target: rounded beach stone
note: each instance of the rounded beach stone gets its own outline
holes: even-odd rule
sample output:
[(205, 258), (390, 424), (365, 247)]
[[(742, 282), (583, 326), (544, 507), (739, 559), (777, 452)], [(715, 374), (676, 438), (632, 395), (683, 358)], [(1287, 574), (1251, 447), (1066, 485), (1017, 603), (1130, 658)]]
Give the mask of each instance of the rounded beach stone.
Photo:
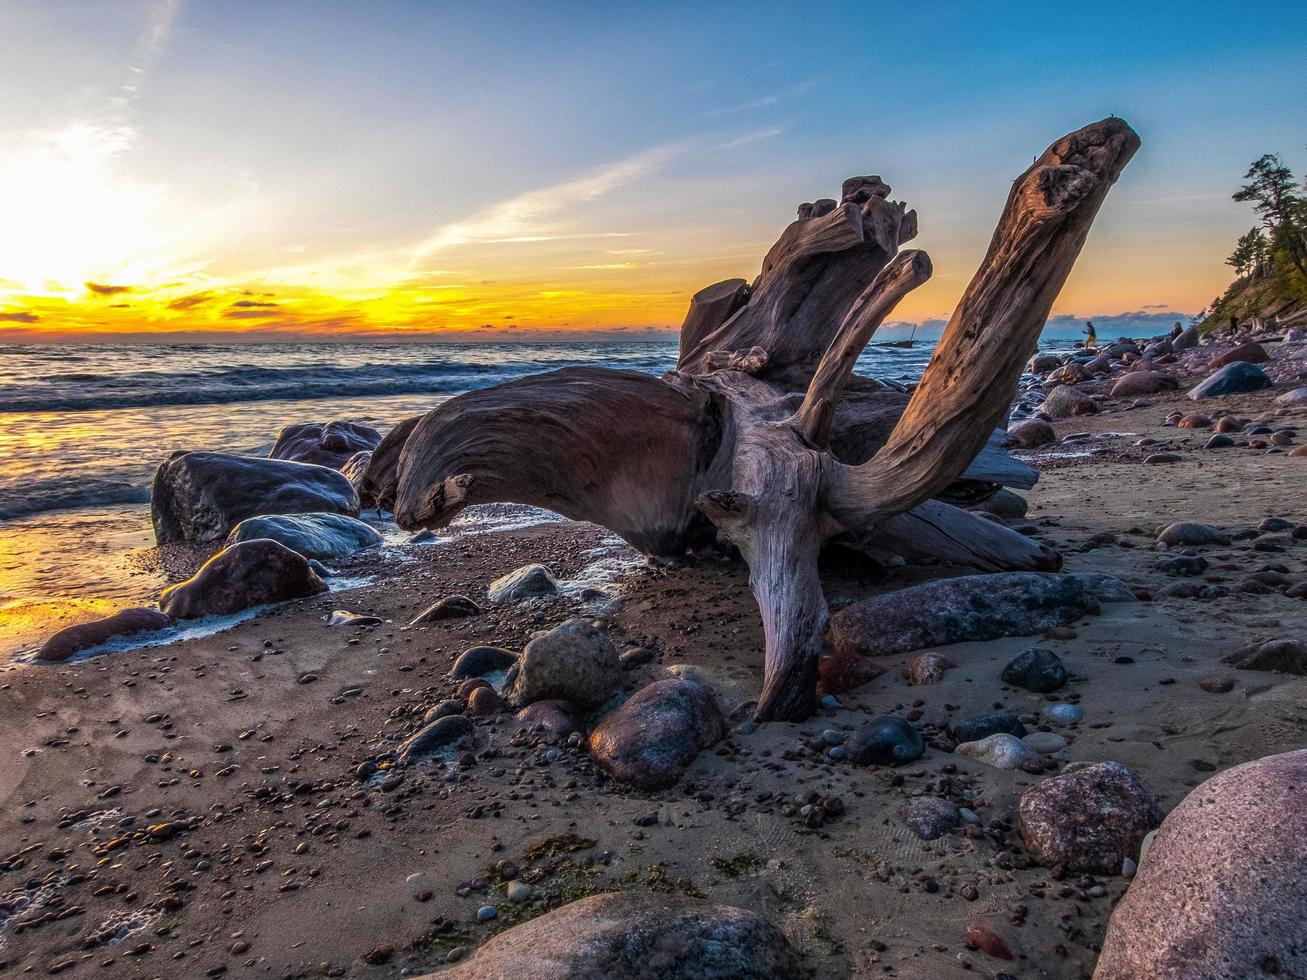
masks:
[(491, 646), (477, 646), (468, 649), (458, 657), (451, 668), (450, 675), (456, 678), (480, 677), (490, 673), (507, 669), (518, 661), (518, 656), (511, 651)]
[(53, 662), (63, 662), (78, 652), (97, 646), (117, 637), (158, 631), (175, 625), (175, 618), (157, 610), (141, 607), (135, 607), (122, 610), (109, 617), (64, 628), (49, 638), (37, 654), (38, 659)]
[(942, 798), (934, 796), (922, 796), (909, 799), (900, 806), (898, 813), (900, 820), (920, 839), (924, 841), (934, 840), (956, 830), (960, 825), (960, 817), (958, 809), (954, 804)]
[(1130, 887), (1110, 919), (1094, 980), (1222, 980), (1226, 978), (1307, 977), (1307, 858), (1307, 749), (1251, 761), (1220, 773), (1198, 786), (1165, 818)]
[(1008, 663), (1001, 673), (1001, 679), (1004, 683), (1036, 693), (1048, 693), (1058, 690), (1067, 683), (1067, 673), (1059, 657), (1052, 651), (1040, 648), (1030, 648), (1020, 654)]
[(977, 716), (951, 723), (949, 729), (954, 739), (960, 743), (978, 741), (994, 734), (1003, 733), (1011, 734), (1019, 738), (1027, 735), (1027, 730), (1016, 714), (1009, 712), (998, 712)]
[(1022, 794), (1019, 806), (1019, 827), (1028, 851), (1037, 863), (1049, 867), (1060, 865), (1068, 870), (1106, 875), (1118, 873), (1124, 858), (1137, 856), (1145, 835), (1162, 821), (1162, 811), (1134, 774), (1126, 767), (1112, 761), (1081, 766), (1033, 785)]
[(1025, 764), (1039, 762), (1039, 755), (1014, 735), (1004, 732), (988, 736), (978, 741), (960, 743), (955, 750), (956, 754), (967, 758), (971, 758), (1002, 770), (1013, 770), (1022, 768)]
[(494, 603), (498, 603), (542, 596), (551, 595), (557, 592), (557, 582), (548, 568), (540, 564), (531, 564), (519, 568), (514, 571), (491, 582), (487, 590), (489, 600)]
[(470, 958), (420, 980), (482, 980), (489, 977), (520, 977), (535, 980), (589, 980), (654, 977), (664, 980), (799, 980), (806, 975), (798, 956), (779, 929), (754, 912), (678, 896), (627, 891), (586, 897), (507, 930), (485, 942)]
[(304, 556), (271, 539), (255, 539), (230, 546), (208, 560), (191, 579), (165, 589), (161, 596), (160, 607), (164, 613), (179, 619), (197, 618), (212, 615), (229, 615), (254, 606), (313, 596), (327, 591), (328, 587), (312, 569)]
[(847, 757), (854, 763), (860, 765), (902, 765), (913, 761), (921, 756), (925, 750), (924, 739), (915, 727), (899, 716), (891, 715), (881, 715), (873, 718), (850, 738), (846, 746)]

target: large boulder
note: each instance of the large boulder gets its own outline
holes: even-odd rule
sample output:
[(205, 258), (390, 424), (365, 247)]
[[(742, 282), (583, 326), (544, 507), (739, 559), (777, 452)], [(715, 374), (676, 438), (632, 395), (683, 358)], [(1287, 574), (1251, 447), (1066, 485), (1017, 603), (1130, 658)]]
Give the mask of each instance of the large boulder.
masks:
[(1113, 397), (1131, 397), (1152, 394), (1165, 390), (1178, 389), (1178, 382), (1176, 378), (1166, 373), (1158, 371), (1144, 371), (1140, 370), (1127, 373), (1117, 380), (1110, 392)]
[(1176, 336), (1171, 341), (1171, 348), (1172, 352), (1177, 354), (1190, 349), (1195, 348), (1199, 345), (1200, 337), (1196, 324), (1186, 329)]
[(1249, 643), (1224, 658), (1222, 662), (1239, 669), (1282, 673), (1302, 676), (1307, 674), (1307, 639), (1286, 638)]
[(1034, 785), (1022, 794), (1019, 805), (1019, 828), (1028, 851), (1037, 863), (1048, 867), (1059, 866), (1069, 871), (1099, 874), (1119, 874), (1125, 858), (1136, 859), (1145, 836), (1161, 822), (1163, 814), (1153, 798), (1129, 769), (1113, 761), (1078, 766)]
[(397, 424), (385, 435), (374, 449), (355, 485), (363, 506), (386, 510), (393, 510), (398, 478), (398, 465), (400, 456), (409, 436), (420, 421), (422, 416), (413, 416)]
[(238, 543), (220, 552), (203, 565), (191, 579), (165, 589), (161, 596), (160, 607), (164, 613), (179, 619), (188, 619), (214, 615), (228, 615), (256, 606), (316, 595), (327, 591), (327, 587), (302, 555), (271, 539), (257, 539)]
[(1196, 400), (1256, 391), (1271, 387), (1273, 382), (1265, 373), (1254, 365), (1243, 361), (1237, 361), (1224, 366), (1193, 388), (1188, 394), (1191, 399)]
[(1013, 572), (943, 579), (859, 601), (831, 616), (830, 637), (837, 653), (888, 655), (967, 641), (985, 641), (1010, 636), (1030, 636), (1100, 611), (1101, 601), (1130, 601), (1134, 597), (1120, 581), (1107, 576), (1075, 575), (1029, 572)]
[(1094, 399), (1075, 388), (1067, 385), (1062, 385), (1050, 392), (1041, 406), (1041, 411), (1052, 419), (1065, 419), (1069, 417), (1097, 413), (1098, 405)]
[(1217, 774), (1196, 788), (1165, 818), (1134, 880), (1110, 919), (1094, 980), (1212, 980), (1307, 976), (1307, 821), (1307, 749), (1255, 760)]
[(173, 617), (154, 609), (137, 607), (122, 610), (109, 617), (68, 627), (57, 632), (46, 641), (36, 656), (44, 661), (61, 662), (83, 650), (98, 646), (113, 639), (166, 629), (176, 623)]
[(510, 977), (553, 980), (798, 980), (805, 976), (800, 959), (779, 929), (754, 912), (668, 894), (631, 892), (597, 894), (571, 903), (505, 931), (483, 944), (468, 960), (418, 980), (485, 980)]
[(226, 543), (230, 545), (259, 538), (275, 540), (309, 558), (324, 560), (346, 556), (363, 549), (380, 545), (383, 539), (380, 533), (366, 523), (342, 514), (315, 513), (298, 515), (274, 515), (253, 517), (242, 521), (231, 532)]
[(295, 461), (324, 466), (339, 470), (355, 453), (374, 450), (382, 440), (381, 434), (371, 426), (355, 422), (333, 421), (328, 423), (304, 423), (287, 426), (281, 430), (269, 454), (269, 458)]
[(1239, 344), (1230, 350), (1218, 355), (1211, 360), (1210, 367), (1219, 368), (1236, 362), (1257, 363), (1263, 363), (1269, 360), (1268, 354), (1259, 342), (1251, 341)]
[(603, 704), (621, 685), (622, 670), (616, 649), (603, 632), (585, 620), (574, 618), (547, 632), (537, 633), (526, 646), (518, 662), (510, 667), (504, 690), (510, 702), (519, 707), (541, 700), (554, 699), (566, 700), (584, 709), (593, 709)]
[(720, 740), (726, 732), (726, 725), (712, 692), (706, 686), (684, 678), (674, 677), (652, 683), (640, 690), (602, 720), (589, 737), (590, 752), (598, 766), (617, 780), (643, 790), (661, 790), (674, 785), (699, 752)]
[(329, 468), (295, 462), (211, 452), (175, 452), (158, 467), (151, 492), (151, 518), (158, 543), (222, 540), (242, 519), (262, 515), (317, 513), (358, 514), (360, 498), (342, 474)]

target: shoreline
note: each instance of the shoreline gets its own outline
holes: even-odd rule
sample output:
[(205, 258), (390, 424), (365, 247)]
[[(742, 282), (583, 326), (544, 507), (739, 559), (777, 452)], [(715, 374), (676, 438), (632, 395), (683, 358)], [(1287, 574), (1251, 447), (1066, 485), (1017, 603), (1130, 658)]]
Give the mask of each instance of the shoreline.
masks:
[[(1265, 516), (1307, 522), (1300, 488), (1307, 460), (1243, 449), (1200, 450), (1210, 433), (1162, 424), (1172, 408), (1271, 416), (1279, 388), (1197, 404), (1176, 391), (1148, 396), (1152, 405), (1054, 421), (1059, 443), (1020, 454), (1043, 472), (1022, 525), (1066, 558), (1065, 572), (1108, 572), (1153, 600), (1109, 605), (1056, 637), (1017, 637), (938, 648), (956, 664), (938, 685), (910, 685), (901, 671), (916, 653), (879, 658), (886, 671), (803, 724), (739, 722), (667, 792), (641, 793), (604, 778), (568, 740), (516, 735), (511, 713), (476, 720), (473, 764), (408, 768), (397, 779), (357, 780), (354, 767), (412, 730), (423, 711), (458, 688), (449, 664), (478, 643), (519, 650), (531, 634), (577, 616), (601, 622), (617, 648), (652, 649), (655, 659), (623, 674), (626, 691), (678, 669), (706, 674), (726, 712), (756, 694), (761, 678), (761, 630), (742, 564), (717, 557), (637, 567), (622, 576), (611, 603), (576, 590), (556, 598), (486, 606), (483, 615), (406, 628), (413, 616), (440, 595), (464, 594), (483, 604), (488, 582), (523, 565), (541, 561), (562, 578), (576, 578), (609, 543), (608, 531), (572, 521), (422, 545), (400, 566), (381, 553), (355, 555), (347, 572), (376, 576), (369, 585), (276, 606), (224, 632), (166, 646), (4, 672), (1, 725), (22, 738), (0, 765), (0, 851), (9, 858), (5, 890), (42, 876), (72, 914), (17, 933), (14, 914), (0, 922), (0, 962), (42, 973), (67, 962), (71, 975), (396, 976), (436, 970), (442, 959), (558, 902), (608, 890), (696, 896), (757, 911), (781, 928), (816, 977), (883, 976), (944, 980), (1005, 972), (1021, 977), (1089, 977), (1112, 909), (1130, 883), (1120, 876), (1057, 875), (1026, 861), (1014, 817), (1019, 794), (1041, 778), (937, 750), (897, 770), (833, 762), (819, 749), (822, 729), (852, 732), (876, 713), (902, 713), (929, 727), (1003, 707), (1039, 726), (1044, 706), (1068, 700), (1085, 709), (1083, 724), (1047, 729), (1071, 739), (1054, 762), (1115, 760), (1131, 767), (1166, 812), (1216, 770), (1303, 745), (1307, 678), (1226, 668), (1219, 660), (1247, 641), (1303, 634), (1307, 603), (1279, 594), (1235, 591), (1243, 575), (1276, 564), (1307, 580), (1307, 541), (1259, 534), (1201, 551), (1230, 594), (1205, 600), (1166, 594), (1178, 580), (1156, 570), (1155, 528), (1182, 519), (1251, 531)], [(833, 554), (822, 568), (831, 607), (967, 570), (926, 565), (889, 568), (882, 581), (860, 560)], [(1002, 664), (1033, 644), (1056, 652), (1073, 676), (1064, 692), (1039, 696), (997, 682)], [(909, 798), (936, 794), (965, 804), (979, 822), (927, 843), (908, 832), (898, 814)], [(840, 797), (845, 814), (815, 829), (788, 813), (811, 792)], [(964, 926), (979, 921), (1002, 935), (1017, 959), (1003, 962), (964, 945)], [(504, 857), (520, 865), (534, 897), (510, 902), (492, 867)], [(329, 626), (332, 609), (382, 617), (377, 627)], [(140, 926), (86, 948), (86, 938), (123, 922)], [(1181, 461), (1161, 466), (1141, 462), (1163, 448)], [(1219, 694), (1201, 686), (1215, 675), (1233, 682)], [(475, 910), (489, 903), (499, 914), (478, 924)], [(1307, 408), (1281, 415), (1307, 428)], [(141, 832), (165, 822), (169, 838)]]

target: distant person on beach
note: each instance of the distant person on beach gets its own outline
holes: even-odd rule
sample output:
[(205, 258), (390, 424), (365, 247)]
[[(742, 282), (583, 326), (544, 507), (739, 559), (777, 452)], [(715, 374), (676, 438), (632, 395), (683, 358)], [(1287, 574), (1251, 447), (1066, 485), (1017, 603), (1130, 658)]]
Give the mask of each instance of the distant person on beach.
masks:
[(1178, 321), (1176, 321), (1173, 326), (1170, 336), (1173, 338), (1178, 337), (1183, 331), (1182, 324)]
[(1239, 321), (1237, 316), (1232, 315), (1229, 320), (1229, 332), (1232, 334), (1236, 334), (1239, 330)]
[(1097, 348), (1097, 340), (1096, 331), (1092, 321), (1087, 321), (1087, 325), (1085, 331), (1086, 337), (1085, 348)]

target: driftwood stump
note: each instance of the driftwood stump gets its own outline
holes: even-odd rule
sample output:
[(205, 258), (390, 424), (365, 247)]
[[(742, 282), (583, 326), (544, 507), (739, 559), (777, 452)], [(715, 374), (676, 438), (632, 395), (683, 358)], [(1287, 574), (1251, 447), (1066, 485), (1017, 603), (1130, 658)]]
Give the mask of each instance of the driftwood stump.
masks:
[(466, 505), (503, 501), (534, 505), (605, 526), (648, 555), (680, 555), (724, 536), (746, 560), (765, 632), (765, 677), (754, 718), (800, 720), (813, 711), (817, 668), (828, 612), (818, 572), (818, 554), (831, 539), (990, 569), (1058, 569), (1061, 558), (1026, 537), (948, 504), (1005, 486), (1030, 487), (1036, 475), (1002, 449), (1003, 428), (1021, 373), (1109, 189), (1140, 144), (1123, 120), (1108, 118), (1058, 140), (1015, 182), (984, 261), (957, 306), (922, 379), (910, 395), (854, 374), (855, 361), (898, 301), (932, 274), (926, 253), (898, 248), (916, 234), (916, 218), (877, 176), (846, 180), (840, 199), (805, 204), (766, 256), (756, 281), (727, 280), (696, 293), (682, 329), (678, 367), (664, 378), (599, 368), (564, 369), (457, 396), (424, 416), (403, 437), (397, 463), (390, 436), (365, 479), (405, 528), (442, 526)]

